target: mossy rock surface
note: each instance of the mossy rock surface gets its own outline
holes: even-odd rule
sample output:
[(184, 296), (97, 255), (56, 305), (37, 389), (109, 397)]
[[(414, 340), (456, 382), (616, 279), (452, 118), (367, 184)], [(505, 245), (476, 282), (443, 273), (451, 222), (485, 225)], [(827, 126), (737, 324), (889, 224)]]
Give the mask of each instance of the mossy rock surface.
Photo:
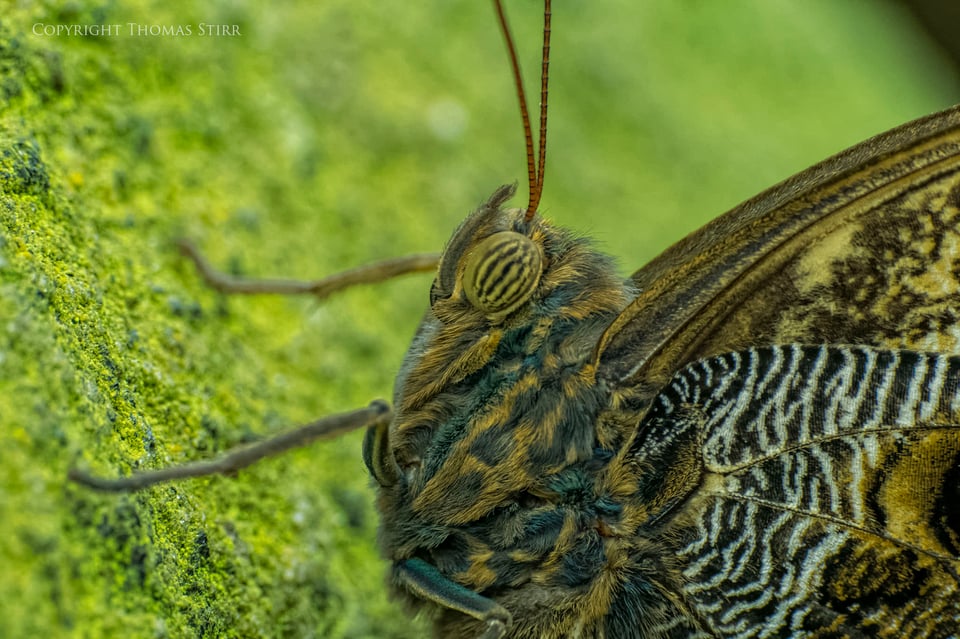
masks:
[[(499, 185), (525, 176), (514, 96), (493, 14), (486, 2), (369, 3), (139, 2), (10, 3), (0, 0), (0, 494), (0, 637), (420, 637), (425, 630), (388, 600), (375, 540), (377, 521), (357, 434), (312, 446), (230, 477), (193, 480), (128, 495), (99, 495), (64, 481), (71, 466), (111, 476), (209, 456), (285, 427), (390, 396), (392, 379), (428, 297), (429, 277), (421, 276), (348, 292), (330, 300), (225, 297), (205, 288), (175, 248), (177, 238), (191, 237), (211, 260), (232, 274), (314, 277), (383, 257), (439, 249), (458, 220)], [(772, 183), (860, 139), (958, 100), (957, 84), (894, 8), (823, 1), (792, 10), (782, 3), (631, 3), (562, 3), (555, 7), (551, 136), (544, 212), (595, 237), (630, 270), (705, 221)], [(534, 4), (511, 3), (526, 69), (536, 69), (538, 16)], [(86, 25), (117, 25), (116, 33), (78, 33)]]

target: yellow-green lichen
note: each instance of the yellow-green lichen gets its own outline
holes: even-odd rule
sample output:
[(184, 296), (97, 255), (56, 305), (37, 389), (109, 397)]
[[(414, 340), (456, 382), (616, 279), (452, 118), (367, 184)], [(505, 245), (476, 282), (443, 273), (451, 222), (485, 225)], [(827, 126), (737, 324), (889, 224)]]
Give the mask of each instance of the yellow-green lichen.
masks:
[[(439, 249), (456, 222), (498, 185), (524, 176), (514, 96), (493, 17), (487, 3), (287, 3), (79, 1), (7, 4), (0, 13), (0, 537), (0, 637), (419, 637), (424, 629), (388, 602), (375, 546), (376, 518), (356, 436), (316, 445), (227, 478), (192, 480), (131, 495), (98, 495), (64, 481), (72, 465), (109, 476), (209, 456), (253, 437), (389, 395), (391, 379), (428, 296), (424, 277), (346, 293), (321, 305), (309, 300), (226, 298), (205, 288), (174, 248), (177, 237), (192, 237), (213, 261), (235, 274), (317, 276), (379, 257)], [(956, 87), (915, 70), (931, 66), (929, 56), (899, 56), (896, 47), (919, 51), (911, 35), (891, 35), (883, 15), (858, 15), (823, 1), (800, 17), (767, 2), (724, 9), (626, 2), (555, 7), (553, 121), (545, 211), (598, 236), (630, 267), (743, 197), (849, 143), (950, 101)], [(535, 69), (537, 17), (531, 6), (512, 7), (527, 69)], [(120, 24), (117, 36), (46, 35), (34, 25)], [(193, 25), (192, 35), (130, 35), (131, 25)], [(199, 23), (238, 25), (240, 36), (200, 36)], [(869, 50), (863, 33), (877, 33)]]

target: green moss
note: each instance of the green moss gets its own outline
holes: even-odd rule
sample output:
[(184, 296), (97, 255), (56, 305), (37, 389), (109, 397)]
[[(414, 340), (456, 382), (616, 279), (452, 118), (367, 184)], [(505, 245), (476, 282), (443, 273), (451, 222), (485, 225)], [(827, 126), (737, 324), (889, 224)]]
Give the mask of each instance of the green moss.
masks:
[[(416, 637), (423, 630), (388, 602), (374, 539), (377, 524), (356, 435), (314, 446), (228, 478), (194, 480), (126, 496), (98, 495), (64, 482), (67, 470), (76, 464), (108, 476), (205, 457), (265, 433), (389, 395), (393, 375), (426, 301), (427, 277), (346, 293), (330, 301), (225, 298), (204, 288), (173, 247), (177, 237), (190, 236), (214, 262), (237, 274), (317, 276), (383, 256), (438, 249), (459, 219), (498, 185), (524, 176), (516, 110), (499, 37), (487, 3), (288, 3), (80, 2), (17, 5), (0, 18), (0, 438), (0, 637)], [(802, 17), (771, 3), (638, 6), (625, 1), (602, 7), (585, 4), (555, 8), (553, 113), (545, 211), (598, 237), (630, 267), (754, 191), (872, 133), (947, 104), (957, 89), (934, 71), (934, 55), (879, 8), (863, 16), (828, 2), (806, 5)], [(527, 69), (535, 68), (537, 16), (521, 5), (512, 8)], [(35, 35), (36, 24), (121, 24), (117, 36)], [(194, 25), (191, 36), (130, 36), (129, 24)], [(239, 24), (240, 37), (200, 37), (198, 23)]]

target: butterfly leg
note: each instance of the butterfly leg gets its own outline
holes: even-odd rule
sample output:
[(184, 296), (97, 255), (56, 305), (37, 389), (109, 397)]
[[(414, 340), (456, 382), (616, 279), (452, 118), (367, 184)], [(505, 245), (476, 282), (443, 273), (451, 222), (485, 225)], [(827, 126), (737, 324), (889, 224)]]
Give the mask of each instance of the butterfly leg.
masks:
[(508, 611), (494, 601), (483, 596), (448, 579), (433, 566), (422, 560), (414, 558), (394, 563), (394, 577), (399, 583), (417, 597), (437, 604), (446, 608), (459, 611), (486, 623), (486, 629), (478, 639), (501, 639), (512, 623), (512, 616)]
[(178, 242), (179, 251), (191, 260), (208, 286), (223, 293), (232, 294), (271, 294), (294, 295), (309, 294), (321, 299), (341, 290), (360, 284), (376, 283), (409, 273), (434, 271), (439, 261), (439, 255), (434, 253), (426, 254), (415, 254), (376, 262), (344, 271), (319, 280), (307, 281), (284, 279), (264, 279), (260, 280), (237, 278), (226, 274), (212, 267), (193, 244), (185, 239)]
[(332, 438), (344, 433), (361, 428), (389, 424), (393, 413), (385, 402), (377, 400), (365, 408), (323, 418), (262, 441), (236, 449), (217, 459), (201, 461), (157, 470), (137, 473), (127, 477), (111, 478), (98, 477), (75, 468), (70, 470), (68, 476), (71, 480), (92, 489), (107, 492), (134, 492), (164, 482), (211, 475), (235, 473), (267, 457), (276, 455), (291, 449), (301, 447), (315, 440)]

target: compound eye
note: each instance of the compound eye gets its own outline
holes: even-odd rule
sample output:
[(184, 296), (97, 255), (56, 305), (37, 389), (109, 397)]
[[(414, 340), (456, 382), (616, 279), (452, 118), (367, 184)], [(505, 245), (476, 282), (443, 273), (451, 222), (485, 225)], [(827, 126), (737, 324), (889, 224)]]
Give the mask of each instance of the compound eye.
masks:
[(529, 299), (540, 280), (543, 267), (543, 257), (540, 249), (528, 236), (512, 231), (494, 233), (479, 243), (468, 255), (462, 283), (464, 292), (469, 302), (488, 316), (503, 316), (514, 310)]

